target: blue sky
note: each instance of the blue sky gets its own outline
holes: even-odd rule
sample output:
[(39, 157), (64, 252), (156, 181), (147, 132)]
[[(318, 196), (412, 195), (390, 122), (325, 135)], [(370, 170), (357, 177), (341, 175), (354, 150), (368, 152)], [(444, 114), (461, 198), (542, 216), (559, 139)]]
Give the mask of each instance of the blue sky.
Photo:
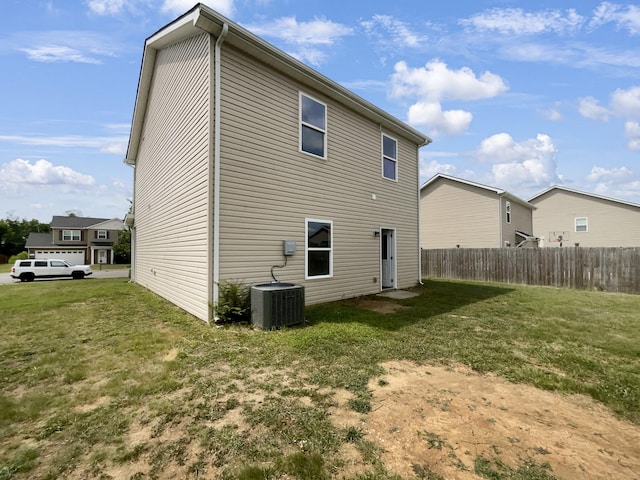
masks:
[[(421, 150), (421, 183), (439, 172), (498, 187), (526, 199), (554, 183), (640, 204), (640, 7), (634, 4), (583, 0), (521, 2), (502, 0), (426, 2), (420, 0), (378, 1), (217, 0), (204, 3), (431, 137), (434, 142)], [(0, 219), (9, 216), (50, 222), (52, 216), (72, 211), (87, 217), (124, 217), (132, 194), (132, 169), (123, 165), (145, 39), (195, 4), (180, 0), (1, 0), (0, 15)]]

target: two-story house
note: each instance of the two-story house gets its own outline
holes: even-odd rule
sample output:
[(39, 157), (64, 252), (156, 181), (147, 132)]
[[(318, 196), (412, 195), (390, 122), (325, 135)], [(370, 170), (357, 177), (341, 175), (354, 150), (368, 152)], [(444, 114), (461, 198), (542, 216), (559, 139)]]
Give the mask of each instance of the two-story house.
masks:
[[(126, 160), (134, 169), (134, 208), (126, 221), (132, 225), (132, 280), (206, 321), (212, 318), (212, 307), (217, 303), (219, 283), (229, 280), (250, 284), (272, 280), (271, 272), (276, 271), (279, 280), (305, 285), (307, 305), (416, 285), (420, 277), (418, 208), (419, 148), (430, 141), (426, 136), (200, 3), (146, 40)], [(282, 254), (285, 239), (289, 249), (290, 257)]]
[(452, 248), (475, 248), (528, 247), (537, 246), (537, 240), (533, 235), (532, 213), (535, 208), (532, 204), (502, 189), (481, 184), (440, 173), (435, 175), (421, 186), (420, 191), (421, 247), (425, 249)]
[(543, 245), (547, 247), (579, 246), (586, 247), (640, 247), (640, 205), (625, 201), (556, 185), (548, 188), (528, 200), (537, 208), (533, 216), (534, 233), (544, 239)]
[(120, 231), (124, 229), (124, 223), (118, 219), (111, 219), (70, 216), (53, 216), (51, 223), (51, 233), (32, 233), (28, 236), (25, 247), (28, 252), (30, 258), (58, 258), (72, 264), (110, 264), (114, 263), (113, 245), (117, 242)]

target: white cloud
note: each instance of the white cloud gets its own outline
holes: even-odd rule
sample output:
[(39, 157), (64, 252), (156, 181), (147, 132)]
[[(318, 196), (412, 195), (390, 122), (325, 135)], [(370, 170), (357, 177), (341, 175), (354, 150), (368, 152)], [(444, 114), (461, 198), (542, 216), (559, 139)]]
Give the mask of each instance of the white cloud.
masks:
[(613, 198), (632, 199), (637, 203), (640, 198), (640, 178), (633, 170), (625, 166), (608, 169), (602, 167), (594, 166), (589, 174), (585, 179), (591, 183), (590, 190), (597, 194)]
[(391, 97), (398, 98), (412, 98), (415, 103), (409, 107), (408, 120), (411, 124), (427, 126), (430, 130), (430, 134), (435, 136), (439, 134), (455, 135), (464, 132), (469, 126), (473, 118), (472, 113), (462, 110), (443, 110), (441, 103), (444, 100), (474, 100), (494, 97), (505, 92), (508, 88), (501, 77), (490, 72), (485, 72), (478, 76), (470, 69), (466, 67), (456, 70), (452, 70), (442, 61), (436, 59), (427, 63), (424, 67), (416, 68), (411, 68), (403, 61), (396, 63), (391, 80)]
[(600, 106), (597, 100), (592, 97), (587, 97), (579, 100), (579, 112), (585, 117), (594, 120), (608, 121), (610, 115), (627, 120), (625, 124), (625, 134), (628, 140), (627, 147), (631, 150), (636, 151), (640, 151), (640, 124), (637, 119), (640, 119), (640, 87), (636, 86), (627, 89), (616, 89), (611, 95), (609, 110)]
[[(196, 0), (164, 0), (160, 10), (164, 13), (168, 13), (176, 15), (183, 14), (192, 8), (197, 2)], [(231, 17), (235, 11), (234, 0), (203, 0), (202, 3), (222, 14), (228, 17)]]
[(594, 11), (593, 16), (589, 26), (595, 28), (607, 23), (614, 23), (618, 29), (626, 29), (632, 35), (640, 34), (640, 8), (636, 5), (621, 5), (608, 2), (602, 2)]
[(511, 8), (501, 9), (495, 8), (459, 21), (462, 25), (486, 32), (497, 32), (504, 35), (533, 35), (551, 32), (560, 33), (577, 31), (583, 24), (585, 19), (572, 8), (565, 11), (557, 10), (546, 10), (535, 12), (526, 12), (519, 8)]
[(295, 45), (322, 45), (329, 46), (334, 44), (343, 37), (352, 34), (352, 29), (344, 25), (322, 18), (317, 18), (309, 22), (298, 22), (295, 16), (279, 18), (270, 23), (258, 25), (256, 24), (244, 26), (257, 35), (281, 39), (290, 44)]
[[(103, 16), (113, 16), (118, 15), (125, 10), (135, 11), (137, 6), (153, 6), (153, 2), (146, 0), (87, 0), (86, 3), (92, 13)], [(193, 8), (198, 0), (163, 0), (160, 9), (162, 13), (173, 15), (180, 15)], [(223, 15), (230, 17), (235, 11), (235, 0), (201, 0), (202, 3), (217, 11)]]
[(409, 123), (413, 125), (421, 125), (429, 127), (431, 136), (437, 136), (441, 134), (454, 135), (464, 132), (469, 126), (473, 118), (472, 113), (461, 110), (455, 110), (443, 111), (441, 105), (436, 102), (417, 102), (409, 107), (408, 118)]
[[(421, 159), (420, 164), (420, 178), (424, 181), (428, 180), (435, 175), (439, 173), (455, 176), (461, 176), (458, 172), (458, 168), (456, 165), (448, 163), (440, 163), (436, 160), (432, 160), (428, 161), (425, 159)], [(468, 171), (467, 174), (471, 174)]]
[(625, 133), (628, 140), (627, 146), (631, 150), (640, 152), (640, 123), (633, 121), (627, 121), (625, 124)]
[(559, 121), (563, 120), (564, 117), (560, 111), (554, 108), (552, 108), (543, 112), (543, 114), (548, 120), (556, 122)]
[(128, 143), (128, 136), (96, 137), (66, 136), (50, 136), (52, 137), (40, 136), (0, 135), (0, 141), (8, 142), (26, 145), (33, 145), (63, 147), (67, 148), (80, 147), (86, 147), (95, 149), (102, 152), (115, 153), (119, 154), (125, 151)]
[(98, 59), (83, 54), (83, 53), (75, 49), (65, 46), (48, 45), (50, 46), (40, 46), (32, 48), (22, 48), (20, 50), (26, 53), (28, 58), (31, 60), (48, 63), (59, 63), (70, 62), (96, 64), (103, 63)]
[(425, 67), (411, 68), (403, 61), (396, 63), (392, 80), (392, 97), (416, 96), (424, 100), (438, 101), (443, 100), (472, 100), (490, 98), (502, 94), (509, 89), (500, 76), (487, 71), (483, 73), (478, 77), (469, 67), (463, 67), (457, 70), (452, 70), (448, 68), (447, 64), (436, 59), (427, 63)]
[(323, 64), (326, 60), (327, 56), (322, 50), (315, 48), (304, 46), (295, 51), (286, 52), (290, 55), (300, 61), (314, 66), (319, 66)]
[(411, 31), (407, 25), (401, 21), (389, 15), (374, 15), (371, 20), (363, 21), (360, 23), (368, 35), (383, 36), (385, 42), (389, 42), (393, 48), (402, 47), (407, 47), (414, 48), (419, 46), (428, 39)]
[(17, 159), (4, 164), (0, 168), (0, 180), (7, 185), (27, 184), (36, 185), (61, 185), (84, 186), (90, 186), (95, 184), (95, 180), (92, 176), (79, 173), (68, 167), (64, 166), (55, 166), (47, 160), (41, 159), (32, 164), (28, 160)]
[(322, 18), (317, 18), (309, 22), (298, 22), (295, 16), (279, 18), (269, 23), (245, 25), (247, 29), (260, 36), (275, 38), (285, 42), (289, 46), (288, 53), (295, 58), (315, 66), (319, 66), (326, 61), (327, 55), (321, 48), (335, 45), (343, 37), (352, 34), (352, 29), (341, 24)]
[(623, 166), (618, 168), (607, 169), (600, 167), (594, 166), (591, 171), (587, 177), (587, 180), (594, 182), (618, 182), (633, 177), (633, 173), (631, 169)]
[(590, 119), (595, 120), (606, 122), (609, 120), (609, 111), (605, 108), (599, 105), (598, 101), (592, 97), (587, 97), (579, 99), (578, 112), (583, 116)]
[(3, 40), (1, 50), (24, 52), (30, 60), (49, 63), (73, 62), (78, 63), (98, 64), (102, 63), (101, 57), (115, 57), (121, 48), (116, 40), (108, 36), (86, 31), (74, 30), (55, 30), (53, 31), (28, 31), (17, 33)]
[(611, 109), (617, 116), (625, 118), (640, 118), (640, 87), (633, 87), (626, 90), (620, 89), (616, 89), (611, 95)]
[(522, 142), (516, 142), (508, 133), (499, 133), (482, 141), (476, 153), (480, 160), (493, 163), (492, 170), (492, 183), (512, 191), (516, 191), (547, 186), (558, 180), (556, 155), (557, 149), (548, 135), (538, 134), (535, 139), (529, 139)]
[(88, 0), (87, 5), (92, 12), (99, 15), (113, 15), (117, 14), (121, 12), (125, 4), (125, 0)]
[(550, 63), (564, 65), (573, 68), (596, 68), (604, 66), (626, 69), (640, 67), (640, 60), (637, 49), (626, 49), (597, 46), (576, 42), (566, 43), (550, 42), (544, 43), (503, 41), (499, 48), (500, 54), (507, 59), (524, 62)]

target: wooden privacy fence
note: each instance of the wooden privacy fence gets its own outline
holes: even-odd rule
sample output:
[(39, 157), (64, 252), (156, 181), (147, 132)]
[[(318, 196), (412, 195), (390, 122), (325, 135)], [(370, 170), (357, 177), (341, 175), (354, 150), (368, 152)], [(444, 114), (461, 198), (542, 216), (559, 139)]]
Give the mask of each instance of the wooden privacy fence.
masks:
[(602, 248), (565, 247), (561, 248), (501, 248), (467, 249), (463, 248), (422, 250), (422, 277), (431, 277), (537, 285), (627, 293), (640, 294), (640, 248)]

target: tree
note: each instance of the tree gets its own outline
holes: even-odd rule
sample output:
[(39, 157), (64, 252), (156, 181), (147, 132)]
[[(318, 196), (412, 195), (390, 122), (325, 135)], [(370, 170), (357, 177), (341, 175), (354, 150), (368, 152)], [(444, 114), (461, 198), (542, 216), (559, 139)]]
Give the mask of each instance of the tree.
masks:
[(34, 219), (30, 220), (14, 218), (9, 217), (5, 219), (0, 219), (0, 254), (5, 255), (8, 257), (15, 255), (25, 250), (25, 246), (26, 240), (30, 233), (34, 232), (39, 233), (47, 233), (51, 231), (50, 225), (42, 223)]
[[(130, 227), (125, 225), (125, 229), (120, 231), (116, 242), (113, 247), (114, 257), (115, 263), (123, 264), (127, 264), (131, 263), (131, 231)], [(127, 213), (131, 214), (133, 209), (133, 204), (131, 200), (129, 200), (130, 205)]]
[(129, 264), (131, 261), (131, 231), (129, 227), (125, 227), (125, 229), (120, 231), (116, 242), (113, 247), (114, 257), (115, 263), (122, 264)]

